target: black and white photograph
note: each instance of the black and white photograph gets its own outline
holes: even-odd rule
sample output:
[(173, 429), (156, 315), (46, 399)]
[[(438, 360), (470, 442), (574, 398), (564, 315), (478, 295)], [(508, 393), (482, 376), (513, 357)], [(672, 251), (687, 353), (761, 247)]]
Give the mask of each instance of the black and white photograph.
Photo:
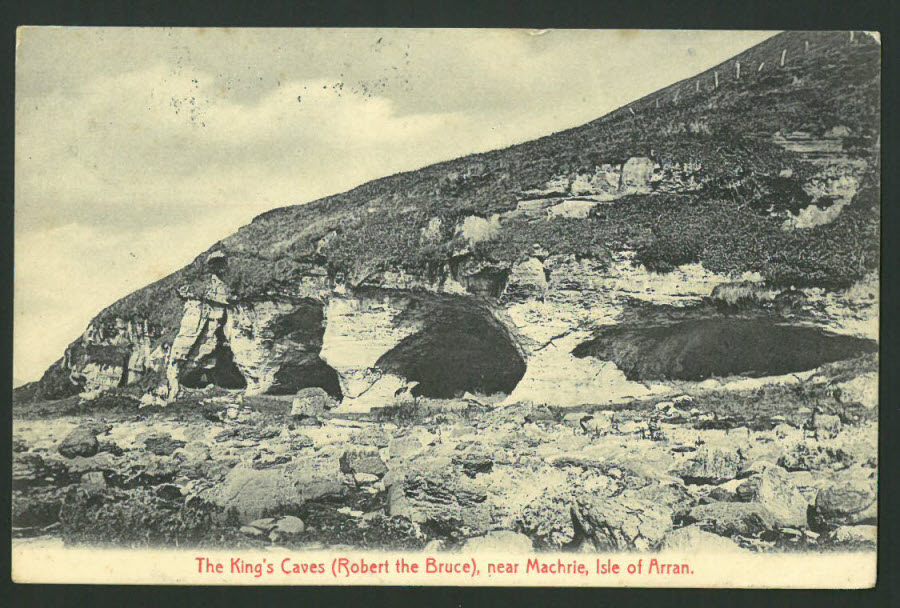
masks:
[(12, 572), (15, 582), (285, 585), (413, 585), (868, 588), (877, 582), (881, 157), (881, 35), (871, 31), (814, 31), (57, 27), (17, 29), (15, 100), (15, 227), (12, 476)]

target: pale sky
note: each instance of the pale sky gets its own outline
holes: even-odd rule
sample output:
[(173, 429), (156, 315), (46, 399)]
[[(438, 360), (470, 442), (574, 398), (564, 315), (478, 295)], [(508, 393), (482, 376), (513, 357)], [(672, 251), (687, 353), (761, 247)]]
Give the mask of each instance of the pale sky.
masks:
[(368, 180), (471, 153), (507, 146), (591, 121), (628, 102), (714, 65), (775, 34), (768, 32), (458, 30), (65, 28), (20, 28), (17, 45), (16, 94), (14, 386), (38, 378), (99, 311), (117, 299), (176, 270), (263, 211), (347, 190)]

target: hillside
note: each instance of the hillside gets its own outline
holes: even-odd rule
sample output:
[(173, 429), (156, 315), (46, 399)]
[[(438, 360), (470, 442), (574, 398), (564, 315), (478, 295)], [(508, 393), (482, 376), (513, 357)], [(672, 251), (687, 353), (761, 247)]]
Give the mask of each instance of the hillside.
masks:
[[(460, 218), (472, 215), (485, 217), (514, 210), (521, 194), (557, 177), (584, 174), (605, 163), (622, 163), (630, 157), (645, 155), (667, 167), (687, 163), (697, 166), (701, 186), (687, 193), (649, 192), (625, 197), (585, 219), (548, 227), (521, 221), (509, 221), (493, 244), (476, 253), (489, 259), (512, 263), (537, 242), (550, 251), (601, 257), (608, 249), (635, 248), (653, 269), (696, 260), (716, 271), (759, 270), (772, 281), (844, 286), (877, 265), (877, 252), (858, 243), (876, 244), (876, 232), (880, 70), (880, 46), (866, 35), (849, 44), (847, 33), (788, 33), (780, 34), (710, 70), (634, 102), (584, 126), (499, 151), (469, 156), (370, 182), (352, 190), (306, 204), (274, 209), (211, 248), (231, 255), (229, 283), (244, 296), (256, 295), (289, 283), (304, 272), (306, 263), (325, 263), (331, 273), (357, 279), (380, 269), (399, 268), (422, 273), (448, 260), (454, 248), (454, 228)], [(812, 202), (801, 186), (817, 168), (814, 161), (777, 143), (776, 134), (801, 132), (818, 139), (835, 128), (846, 127), (842, 150), (849, 159), (867, 159), (870, 170), (856, 206), (829, 227), (787, 232), (780, 229), (781, 219), (764, 213), (770, 207), (795, 210)], [(200, 274), (202, 255), (191, 266), (114, 304), (104, 314), (149, 316), (164, 326), (181, 307), (161, 305), (160, 296)], [(421, 232), (433, 218), (441, 218), (441, 238), (423, 242)], [(737, 61), (742, 65), (740, 79), (735, 78)], [(322, 248), (320, 240), (333, 235)], [(788, 169), (792, 177), (780, 177)]]
[(384, 272), (400, 272), (422, 283), (453, 275), (475, 293), (473, 285), (487, 276), (506, 276), (513, 266), (536, 254), (541, 258), (570, 254), (605, 265), (616, 254), (629, 251), (646, 270), (664, 273), (685, 264), (700, 263), (708, 271), (734, 276), (753, 271), (775, 286), (846, 288), (878, 267), (880, 45), (868, 35), (843, 32), (784, 32), (705, 72), (642, 98), (591, 123), (506, 149), (473, 155), (373, 181), (341, 194), (264, 213), (177, 272), (122, 299), (101, 312), (90, 326), (113, 329), (122, 320), (146, 325), (155, 342), (173, 339), (181, 318), (184, 298), (203, 293), (208, 275), (205, 260), (214, 251), (228, 258), (227, 268), (220, 274), (233, 302), (305, 295), (298, 285), (321, 278), (352, 287), (384, 284)]

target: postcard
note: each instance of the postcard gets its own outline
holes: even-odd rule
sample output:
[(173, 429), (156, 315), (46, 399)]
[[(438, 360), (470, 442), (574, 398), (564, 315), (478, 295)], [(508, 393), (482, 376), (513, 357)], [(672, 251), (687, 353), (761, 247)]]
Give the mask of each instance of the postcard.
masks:
[(881, 44), (876, 32), (22, 27), (17, 32), (15, 139), (15, 249), (12, 570), (16, 582), (235, 585), (403, 585), (861, 588), (877, 582)]

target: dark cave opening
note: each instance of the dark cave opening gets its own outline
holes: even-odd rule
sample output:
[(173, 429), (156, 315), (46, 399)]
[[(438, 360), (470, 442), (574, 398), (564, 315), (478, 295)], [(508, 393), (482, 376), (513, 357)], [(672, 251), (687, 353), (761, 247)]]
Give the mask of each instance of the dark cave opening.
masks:
[(245, 389), (247, 385), (246, 380), (234, 361), (233, 353), (224, 338), (223, 330), (220, 326), (216, 332), (217, 343), (214, 351), (200, 362), (190, 362), (181, 373), (180, 383), (187, 388), (197, 389), (204, 388), (210, 384), (223, 389)]
[(485, 311), (466, 309), (437, 308), (430, 314), (432, 318), (422, 330), (406, 338), (378, 359), (375, 367), (419, 383), (413, 390), (413, 394), (435, 398), (455, 398), (466, 392), (487, 394), (510, 393), (524, 376), (526, 365), (506, 330)]
[(295, 394), (301, 389), (313, 387), (320, 387), (333, 398), (339, 401), (343, 398), (338, 373), (318, 356), (313, 356), (304, 360), (285, 362), (275, 374), (275, 383), (266, 393), (273, 395), (284, 395)]
[(851, 358), (861, 354), (877, 352), (878, 346), (875, 341), (832, 333), (813, 327), (781, 325), (769, 319), (718, 318), (686, 321), (670, 325), (649, 327), (615, 326), (604, 330), (594, 338), (576, 347), (572, 354), (577, 357), (590, 357), (613, 362), (624, 372), (629, 380), (696, 380), (734, 375), (756, 377), (785, 374), (810, 370), (824, 364)]
[(338, 373), (319, 357), (322, 347), (325, 328), (324, 321), (324, 305), (319, 301), (307, 298), (296, 303), (291, 312), (279, 317), (270, 327), (273, 340), (284, 347), (284, 354), (274, 378), (274, 383), (265, 393), (272, 395), (291, 395), (304, 388), (317, 387), (322, 388), (333, 398), (339, 401), (343, 398)]

